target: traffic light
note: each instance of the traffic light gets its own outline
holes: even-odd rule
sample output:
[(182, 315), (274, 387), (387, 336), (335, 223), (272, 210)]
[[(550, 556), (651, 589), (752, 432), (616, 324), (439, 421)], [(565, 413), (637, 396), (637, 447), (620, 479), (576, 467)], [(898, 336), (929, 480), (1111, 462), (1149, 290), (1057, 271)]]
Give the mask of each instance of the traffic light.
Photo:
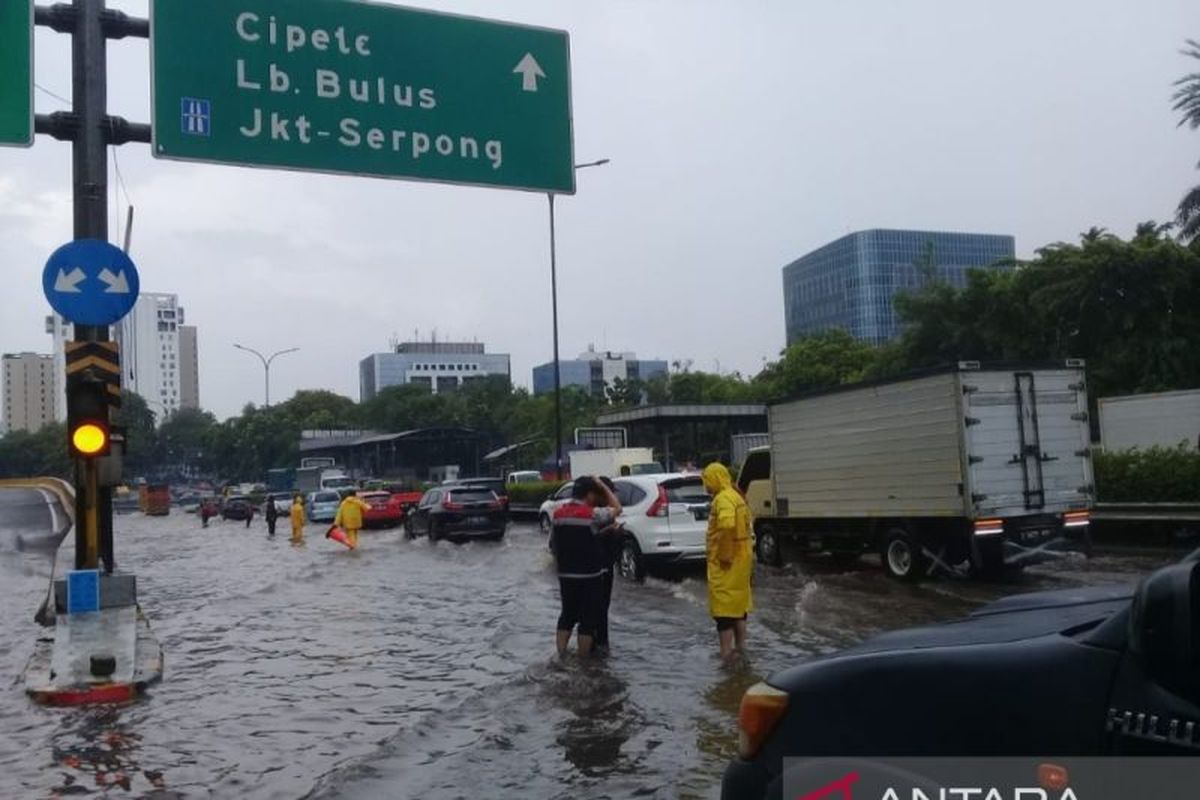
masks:
[(108, 393), (104, 382), (81, 378), (68, 381), (67, 403), (68, 409), (68, 444), (71, 455), (90, 459), (109, 455), (111, 446), (111, 435), (109, 415)]

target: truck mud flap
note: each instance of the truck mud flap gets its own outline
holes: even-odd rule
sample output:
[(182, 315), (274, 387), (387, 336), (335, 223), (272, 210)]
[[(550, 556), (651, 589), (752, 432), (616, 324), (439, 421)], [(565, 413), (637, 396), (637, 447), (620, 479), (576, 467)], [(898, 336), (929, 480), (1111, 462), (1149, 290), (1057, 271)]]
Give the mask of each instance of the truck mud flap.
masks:
[(927, 564), (926, 573), (927, 578), (940, 575), (953, 578), (967, 578), (971, 575), (970, 561), (965, 561), (957, 565), (949, 564), (946, 559), (946, 546), (941, 547), (938, 552), (934, 552), (922, 544), (921, 549)]
[(1003, 544), (1003, 562), (1005, 567), (1015, 567), (1064, 559), (1072, 552), (1081, 552), (1079, 543), (1064, 536), (1050, 539), (1035, 546), (1028, 546), (1006, 539)]

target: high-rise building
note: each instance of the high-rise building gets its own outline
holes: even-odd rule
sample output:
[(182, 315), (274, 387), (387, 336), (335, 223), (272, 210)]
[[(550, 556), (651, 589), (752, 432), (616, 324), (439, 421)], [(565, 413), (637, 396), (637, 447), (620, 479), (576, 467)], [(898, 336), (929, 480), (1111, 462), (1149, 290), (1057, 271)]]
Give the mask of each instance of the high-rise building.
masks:
[(31, 353), (5, 354), (0, 358), (0, 376), (2, 384), (3, 432), (19, 431), (35, 432), (55, 420), (55, 401), (58, 383), (53, 356)]
[(52, 353), (54, 374), (56, 378), (56, 388), (54, 398), (54, 421), (66, 422), (65, 342), (71, 341), (73, 337), (72, 325), (59, 315), (55, 313), (45, 318), (45, 331), (52, 336)]
[(393, 352), (372, 354), (360, 361), (360, 397), (364, 402), (373, 398), (384, 388), (400, 385), (420, 385), (435, 393), (452, 391), (469, 382), (491, 376), (502, 376), (511, 380), (510, 356), (506, 354), (486, 353), (484, 344), (473, 342), (430, 342), (396, 342)]
[[(574, 360), (560, 360), (559, 364), (561, 385), (582, 387), (595, 396), (604, 396), (606, 388), (612, 386), (616, 379), (629, 380), (639, 379), (644, 380), (667, 373), (668, 367), (666, 360), (639, 360), (634, 352), (622, 352), (598, 351), (591, 348)], [(554, 361), (533, 367), (533, 394), (552, 392), (554, 388)]]
[(939, 280), (956, 287), (964, 287), (970, 268), (1000, 268), (1015, 255), (1014, 237), (1005, 235), (874, 229), (848, 234), (805, 255), (783, 268), (783, 286), (787, 339), (789, 343), (804, 336), (841, 327), (858, 338), (879, 345), (899, 335), (901, 328), (893, 303), (897, 292), (916, 289), (929, 280)]
[[(114, 327), (115, 337), (120, 346), (122, 370), (122, 387), (141, 396), (160, 420), (184, 406), (184, 369), (192, 369), (191, 358), (182, 352), (184, 310), (178, 303), (177, 294), (142, 293), (131, 312)], [(190, 387), (198, 398), (198, 374), (192, 372), (197, 384)], [(190, 335), (193, 354), (195, 350), (194, 327)]]
[(199, 379), (197, 330), (195, 326), (185, 325), (179, 325), (180, 408), (200, 409), (199, 390)]

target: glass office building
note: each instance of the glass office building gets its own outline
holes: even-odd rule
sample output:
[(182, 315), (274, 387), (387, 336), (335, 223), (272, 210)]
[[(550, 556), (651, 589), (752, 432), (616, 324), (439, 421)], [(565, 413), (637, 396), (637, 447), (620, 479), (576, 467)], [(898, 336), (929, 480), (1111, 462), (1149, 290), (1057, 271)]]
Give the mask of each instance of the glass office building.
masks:
[(1014, 237), (1004, 235), (873, 229), (849, 234), (803, 256), (782, 269), (787, 338), (789, 343), (804, 336), (842, 327), (857, 338), (879, 345), (899, 335), (901, 326), (894, 307), (896, 293), (918, 288), (928, 275), (957, 287), (964, 287), (970, 268), (1007, 268), (997, 263), (1015, 257)]
[[(607, 388), (613, 385), (616, 379), (629, 380), (645, 380), (667, 374), (668, 366), (665, 360), (639, 360), (634, 352), (617, 353), (590, 349), (573, 360), (559, 360), (561, 386), (574, 386), (586, 389), (591, 395), (603, 397)], [(533, 367), (533, 390), (535, 395), (552, 392), (554, 388), (554, 361)]]

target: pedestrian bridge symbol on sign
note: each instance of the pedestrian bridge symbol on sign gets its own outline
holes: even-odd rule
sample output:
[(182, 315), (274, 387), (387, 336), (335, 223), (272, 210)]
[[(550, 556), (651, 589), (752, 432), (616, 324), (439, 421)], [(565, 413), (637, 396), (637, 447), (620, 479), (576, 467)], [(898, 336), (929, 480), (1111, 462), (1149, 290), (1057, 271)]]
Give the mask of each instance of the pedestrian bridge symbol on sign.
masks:
[(211, 104), (209, 100), (184, 97), (181, 101), (181, 125), (183, 134), (209, 137), (211, 131)]

